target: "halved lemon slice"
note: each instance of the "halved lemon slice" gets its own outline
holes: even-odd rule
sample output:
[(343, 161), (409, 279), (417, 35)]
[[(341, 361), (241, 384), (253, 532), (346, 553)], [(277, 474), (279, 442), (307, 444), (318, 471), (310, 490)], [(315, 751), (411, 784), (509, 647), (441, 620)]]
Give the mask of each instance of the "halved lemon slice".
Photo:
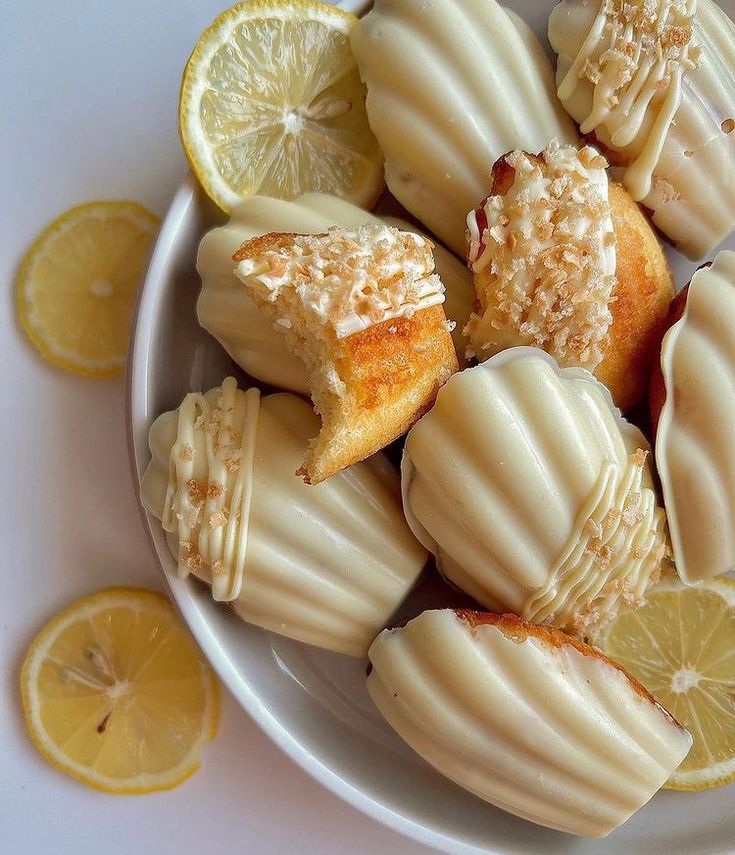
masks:
[(179, 107), (180, 133), (188, 159), (203, 188), (218, 206), (229, 212), (242, 198), (255, 194), (289, 199), (308, 192), (322, 192), (340, 196), (365, 207), (371, 207), (383, 188), (383, 157), (367, 122), (364, 89), (350, 47), (350, 33), (357, 19), (352, 15), (330, 5), (308, 0), (268, 0), (238, 4), (221, 14), (201, 36), (184, 70)]
[(38, 237), (25, 256), (17, 279), (17, 294), (20, 322), (33, 343), (45, 358), (56, 366), (72, 370), (87, 376), (107, 376), (120, 373), (125, 365), (131, 321), (140, 284), (159, 224), (156, 216), (137, 203), (125, 201), (97, 201), (74, 207), (50, 224)]
[(219, 707), (218, 685), (211, 668), (205, 663), (168, 600), (160, 594), (137, 589), (113, 588), (85, 597), (54, 618), (34, 640), (22, 667), (21, 688), (27, 726), (37, 749), (58, 769), (93, 787), (110, 792), (132, 794), (172, 788), (192, 774), (200, 764), (200, 749), (216, 732)]
[(647, 605), (618, 617), (607, 632), (604, 642), (604, 651), (638, 679), (675, 718), (692, 733), (694, 743), (689, 755), (669, 780), (667, 787), (682, 790), (700, 790), (723, 785), (735, 780), (735, 581), (722, 577), (696, 587), (686, 587), (673, 578), (665, 578), (649, 595)]

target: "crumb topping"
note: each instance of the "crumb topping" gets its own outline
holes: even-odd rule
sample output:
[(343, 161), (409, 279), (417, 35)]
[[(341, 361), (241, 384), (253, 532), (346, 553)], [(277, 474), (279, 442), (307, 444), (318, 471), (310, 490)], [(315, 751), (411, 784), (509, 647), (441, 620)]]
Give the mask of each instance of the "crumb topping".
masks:
[(611, 463), (604, 466), (594, 492), (599, 496), (592, 512), (572, 535), (571, 539), (549, 576), (547, 586), (530, 597), (522, 616), (535, 623), (554, 623), (583, 638), (595, 638), (621, 609), (637, 608), (644, 603), (647, 590), (658, 580), (667, 551), (667, 541), (664, 511), (658, 507), (654, 491), (645, 486), (647, 450), (637, 449), (628, 459), (624, 467)]
[(538, 157), (516, 150), (505, 158), (505, 164), (513, 169), (513, 182), (505, 194), (491, 195), (468, 218), (469, 245), (467, 262), (474, 272), (480, 311), (472, 316), (466, 329), (473, 351), (484, 359), (511, 345), (525, 344), (545, 349), (562, 364), (579, 366), (594, 370), (602, 359), (606, 335), (612, 320), (610, 304), (615, 283), (616, 242), (608, 196), (607, 160), (589, 146), (579, 149), (552, 141)]
[(227, 378), (215, 393), (187, 395), (178, 411), (177, 437), (170, 451), (169, 476), (163, 519), (164, 529), (178, 534), (179, 554), (179, 574), (184, 577), (191, 572), (211, 578), (213, 595), (216, 600), (230, 601), (239, 597), (246, 554), (260, 394), (256, 388), (241, 393), (234, 378)]
[(592, 86), (591, 110), (579, 125), (583, 135), (604, 128), (613, 148), (621, 149), (634, 144), (633, 160), (626, 175), (626, 184), (636, 200), (642, 200), (650, 193), (653, 173), (681, 98), (681, 81), (684, 74), (698, 66), (701, 50), (694, 37), (697, 0), (602, 0), (597, 17), (569, 71), (559, 86), (558, 95), (563, 102), (569, 99), (581, 82)]
[(295, 322), (294, 313), (304, 313), (319, 324), (331, 326), (338, 338), (343, 338), (384, 321), (401, 317), (410, 317), (417, 311), (444, 302), (444, 288), (434, 270), (433, 243), (416, 234), (378, 224), (363, 226), (355, 230), (334, 228), (321, 235), (270, 235), (247, 242), (234, 257), (236, 274), (254, 297), (275, 307), (275, 325), (290, 330)]

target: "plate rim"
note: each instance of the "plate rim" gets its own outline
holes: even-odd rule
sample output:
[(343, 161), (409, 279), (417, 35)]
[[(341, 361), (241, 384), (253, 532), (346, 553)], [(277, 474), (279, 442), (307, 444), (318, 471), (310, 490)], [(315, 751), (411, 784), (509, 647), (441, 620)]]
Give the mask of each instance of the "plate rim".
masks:
[[(366, 792), (359, 786), (331, 768), (296, 737), (270, 710), (219, 642), (216, 634), (197, 605), (194, 588), (177, 577), (160, 524), (143, 507), (140, 500), (140, 480), (149, 460), (147, 435), (154, 413), (150, 412), (148, 379), (150, 375), (155, 308), (176, 256), (181, 226), (205, 199), (195, 178), (189, 170), (173, 195), (161, 224), (134, 308), (125, 373), (125, 415), (128, 456), (136, 501), (148, 543), (165, 583), (168, 594), (205, 658), (239, 705), (274, 744), (311, 777), (358, 811), (405, 837), (449, 855), (505, 855), (492, 840), (480, 846), (402, 813), (388, 802)], [(372, 0), (325, 0), (360, 16), (372, 6)], [(574, 845), (575, 838), (569, 836), (563, 849)], [(509, 0), (499, 0), (505, 7)]]
[(420, 843), (453, 855), (503, 855), (499, 850), (485, 846), (480, 847), (408, 817), (388, 804), (368, 794), (324, 763), (294, 736), (266, 706), (219, 643), (213, 631), (197, 606), (191, 587), (172, 573), (167, 545), (158, 524), (144, 509), (139, 498), (140, 480), (147, 465), (147, 443), (142, 443), (141, 436), (146, 436), (150, 423), (147, 380), (150, 370), (154, 314), (152, 310), (165, 280), (178, 240), (179, 229), (197, 201), (200, 192), (194, 177), (190, 172), (176, 192), (161, 225), (134, 311), (125, 377), (125, 412), (128, 455), (138, 508), (149, 545), (166, 585), (168, 593), (204, 656), (241, 707), (270, 739), (305, 772), (351, 806), (391, 829)]

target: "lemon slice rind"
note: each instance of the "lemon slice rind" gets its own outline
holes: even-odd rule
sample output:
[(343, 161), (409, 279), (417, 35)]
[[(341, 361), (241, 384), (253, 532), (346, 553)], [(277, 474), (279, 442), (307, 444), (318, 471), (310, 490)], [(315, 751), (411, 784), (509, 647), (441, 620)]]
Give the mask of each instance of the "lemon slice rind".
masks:
[[(692, 586), (685, 585), (673, 576), (666, 576), (650, 593), (647, 604), (637, 611), (622, 615), (608, 628), (602, 645), (605, 652), (638, 679), (675, 718), (692, 733), (695, 743), (693, 751), (667, 781), (665, 788), (682, 791), (701, 791), (735, 782), (735, 739), (731, 739), (733, 755), (716, 761), (711, 749), (719, 733), (709, 731), (702, 721), (709, 721), (712, 731), (735, 733), (735, 704), (728, 710), (712, 693), (712, 684), (719, 684), (735, 692), (735, 579), (720, 577)], [(690, 769), (694, 752), (711, 756), (713, 762)], [(715, 650), (715, 660), (710, 662), (713, 641), (722, 649)], [(729, 665), (732, 659), (732, 673), (721, 673)], [(727, 628), (725, 621), (729, 623), (729, 638), (723, 635)], [(664, 599), (673, 594), (677, 600)], [(652, 617), (659, 625), (652, 627)]]
[[(334, 161), (324, 168), (333, 175), (317, 183), (289, 181), (285, 176), (293, 171), (281, 145), (273, 139), (278, 133), (272, 125), (249, 151), (242, 145), (242, 156), (261, 160), (251, 171), (257, 175), (247, 188), (236, 189), (224, 176), (215, 159), (214, 148), (204, 129), (201, 116), (202, 100), (210, 87), (208, 72), (219, 51), (225, 47), (236, 53), (230, 41), (237, 26), (272, 20), (320, 24), (345, 37), (345, 50), (349, 51), (349, 35), (358, 18), (345, 10), (313, 0), (252, 0), (231, 7), (217, 17), (201, 36), (188, 61), (182, 78), (179, 109), (179, 131), (187, 159), (200, 184), (219, 208), (228, 213), (246, 196), (261, 194), (291, 198), (307, 192), (323, 192), (341, 196), (362, 207), (371, 208), (384, 188), (382, 155), (368, 125), (364, 104), (364, 88), (359, 80), (356, 63), (352, 57), (339, 73), (324, 81), (322, 89), (311, 100), (318, 103), (320, 95), (349, 74), (355, 74), (355, 85), (362, 88), (359, 115), (364, 138), (370, 141), (363, 152), (347, 145), (333, 127), (325, 124), (317, 135), (314, 122), (300, 134), (305, 140), (301, 157), (315, 159), (315, 154), (321, 147), (323, 154), (330, 150), (337, 159), (359, 163), (361, 168), (359, 177), (352, 179), (347, 175), (335, 176)], [(234, 92), (230, 81), (218, 80), (218, 97), (249, 100)], [(241, 138), (257, 136), (261, 130), (253, 128), (242, 133)], [(264, 101), (272, 109), (275, 103), (264, 94)], [(283, 69), (283, 78), (287, 81), (290, 69), (286, 65)], [(282, 193), (276, 191), (280, 180)], [(294, 105), (306, 108), (308, 104)]]
[[(54, 617), (34, 639), (23, 663), (21, 674), (21, 698), (30, 737), (38, 750), (50, 764), (60, 771), (91, 787), (108, 793), (134, 795), (175, 788), (193, 774), (200, 766), (200, 748), (216, 736), (220, 710), (219, 689), (215, 675), (190, 642), (192, 650), (199, 662), (201, 682), (206, 700), (201, 719), (201, 734), (180, 762), (162, 772), (137, 774), (134, 778), (122, 779), (103, 774), (70, 758), (50, 737), (42, 721), (42, 700), (37, 689), (42, 666), (49, 661), (50, 650), (65, 630), (74, 624), (86, 620), (117, 607), (128, 608), (137, 604), (149, 615), (157, 613), (163, 624), (172, 626), (175, 631), (182, 632), (177, 615), (167, 598), (158, 593), (134, 588), (108, 588), (82, 598)], [(81, 726), (90, 723), (86, 719)]]
[[(81, 204), (66, 211), (44, 228), (28, 249), (21, 263), (16, 280), (16, 295), (19, 323), (31, 342), (43, 358), (54, 366), (86, 376), (99, 378), (119, 375), (125, 367), (127, 352), (120, 350), (103, 359), (90, 359), (77, 350), (61, 346), (55, 339), (54, 329), (50, 329), (39, 313), (36, 303), (39, 291), (38, 266), (60, 247), (64, 250), (63, 242), (73, 229), (86, 221), (92, 220), (109, 222), (119, 218), (132, 224), (152, 243), (160, 223), (159, 218), (140, 204), (127, 200), (101, 200)], [(121, 317), (118, 322), (129, 328), (130, 317)], [(142, 269), (138, 271), (138, 281), (144, 273)], [(60, 293), (59, 299), (67, 299), (66, 294)], [(70, 312), (76, 308), (70, 304)]]

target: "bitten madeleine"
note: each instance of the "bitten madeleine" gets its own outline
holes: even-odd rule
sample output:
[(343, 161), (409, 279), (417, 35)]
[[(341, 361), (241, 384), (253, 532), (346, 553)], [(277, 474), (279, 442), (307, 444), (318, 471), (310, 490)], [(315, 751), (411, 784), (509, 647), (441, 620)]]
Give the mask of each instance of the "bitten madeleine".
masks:
[(473, 271), (478, 305), (466, 329), (472, 353), (481, 361), (510, 346), (531, 345), (547, 350), (561, 365), (587, 368), (609, 387), (618, 406), (629, 410), (645, 393), (656, 349), (674, 291), (666, 258), (656, 236), (636, 204), (619, 184), (608, 182), (605, 158), (591, 147), (561, 146), (553, 140), (538, 156), (517, 150), (501, 158), (493, 167), (490, 194), (468, 217), (468, 264)]
[(656, 430), (656, 458), (665, 501), (676, 568), (683, 581), (690, 584), (735, 570), (735, 252), (723, 251), (717, 255), (712, 265), (698, 270), (672, 312), (670, 328), (663, 339), (659, 370), (652, 382), (652, 415)]
[(398, 475), (382, 454), (347, 469), (317, 487), (308, 487), (294, 472), (318, 423), (308, 404), (296, 396), (282, 393), (261, 397), (257, 389), (239, 390), (235, 378), (227, 378), (220, 387), (186, 396), (178, 410), (162, 414), (150, 430), (151, 462), (141, 483), (141, 500), (150, 513), (162, 520), (182, 578), (192, 573), (212, 586), (213, 599), (229, 603), (246, 622), (331, 650), (361, 656), (409, 591), (426, 563), (426, 553), (413, 537), (402, 516)]
[(557, 70), (558, 96), (571, 116), (579, 123), (582, 134), (592, 134), (615, 162), (625, 167), (624, 184), (634, 199), (651, 211), (654, 224), (683, 252), (693, 259), (705, 256), (735, 228), (735, 23), (711, 0), (562, 0), (549, 18), (549, 41), (559, 56)]
[[(197, 302), (197, 315), (200, 325), (216, 338), (239, 366), (253, 378), (286, 390), (309, 394), (308, 374), (302, 361), (288, 351), (284, 337), (261, 312), (233, 272), (232, 256), (246, 241), (271, 232), (323, 233), (332, 226), (353, 229), (366, 224), (380, 225), (382, 219), (342, 199), (325, 194), (313, 193), (289, 200), (255, 196), (244, 200), (234, 209), (228, 222), (207, 232), (200, 242), (197, 258), (197, 269), (203, 283)], [(462, 331), (471, 313), (474, 296), (471, 273), (462, 262), (438, 244), (433, 250), (437, 273), (445, 287), (445, 313), (454, 326), (452, 334), (460, 365), (464, 364), (465, 340)], [(404, 230), (416, 230), (406, 222), (390, 218), (384, 222)]]
[(493, 805), (532, 822), (568, 833), (599, 838), (607, 835), (643, 806), (658, 790), (686, 756), (692, 744), (691, 736), (625, 671), (596, 650), (552, 628), (531, 625), (514, 616), (443, 610), (425, 612), (401, 629), (383, 631), (370, 648), (369, 692), (378, 709), (402, 738), (439, 772)]
[(402, 466), (403, 510), (417, 538), (436, 555), (441, 572), (454, 584), (494, 611), (511, 611), (535, 623), (553, 624), (583, 638), (594, 638), (618, 612), (642, 605), (649, 588), (658, 578), (666, 550), (666, 523), (654, 490), (647, 442), (640, 431), (621, 417), (604, 386), (583, 369), (560, 369), (551, 357), (537, 348), (510, 348), (478, 366), (454, 375), (439, 393), (434, 408), (409, 431)]
[(271, 234), (249, 241), (234, 256), (236, 274), (265, 316), (282, 330), (287, 347), (306, 364), (312, 400), (322, 420), (321, 430), (312, 443), (300, 472), (308, 483), (318, 483), (351, 464), (369, 456), (402, 435), (432, 405), (439, 387), (459, 368), (443, 307), (444, 287), (435, 273), (431, 242), (421, 236), (382, 225), (368, 225), (353, 231), (334, 229), (322, 235)]

